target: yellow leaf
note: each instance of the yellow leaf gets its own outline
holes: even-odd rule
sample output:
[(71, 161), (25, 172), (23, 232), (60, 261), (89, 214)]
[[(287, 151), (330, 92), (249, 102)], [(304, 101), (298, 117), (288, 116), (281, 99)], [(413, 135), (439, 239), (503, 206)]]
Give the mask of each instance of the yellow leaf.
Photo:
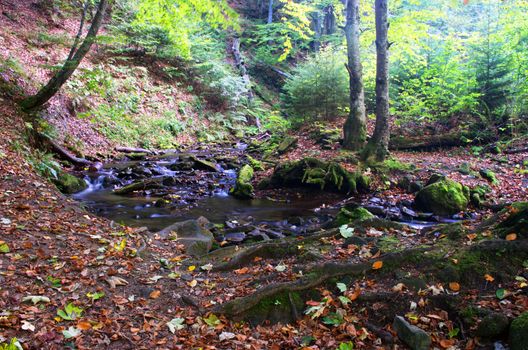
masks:
[(372, 264), (372, 267), (374, 270), (381, 269), (383, 265), (383, 261), (377, 261)]
[(486, 281), (491, 282), (493, 282), (494, 281), (494, 277), (490, 276), (492, 275), (486, 274), (484, 276)]
[(460, 286), (459, 283), (455, 282), (450, 282), (449, 284), (449, 288), (453, 291), (458, 292), (460, 290)]
[(188, 271), (192, 272), (193, 271), (197, 268), (196, 267), (195, 265), (192, 265), (188, 267)]
[(193, 280), (187, 284), (189, 285), (189, 286), (193, 288), (197, 285), (198, 281), (197, 283), (197, 280)]
[(516, 233), (511, 233), (509, 234), (504, 238), (508, 241), (513, 241), (517, 239), (517, 237)]

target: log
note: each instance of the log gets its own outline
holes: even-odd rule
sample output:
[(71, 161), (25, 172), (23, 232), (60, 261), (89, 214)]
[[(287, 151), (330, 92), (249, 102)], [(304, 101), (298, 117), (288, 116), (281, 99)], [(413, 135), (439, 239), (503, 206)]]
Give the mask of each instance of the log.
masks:
[(155, 154), (155, 152), (153, 151), (142, 148), (124, 147), (115, 147), (115, 149), (117, 152), (128, 153), (140, 153)]
[[(469, 143), (464, 140), (468, 139), (468, 135), (462, 132), (450, 132), (450, 133), (430, 135), (425, 135), (417, 137), (412, 137), (397, 135), (391, 135), (389, 146), (390, 149), (395, 150), (420, 150), (432, 148), (445, 148), (450, 147), (465, 146), (477, 143), (477, 140)], [(480, 144), (496, 141), (493, 137), (489, 137), (482, 139), (482, 138), (478, 140)]]
[(48, 136), (42, 133), (37, 132), (37, 137), (40, 142), (45, 145), (50, 149), (50, 151), (56, 154), (61, 158), (73, 164), (74, 166), (84, 168), (95, 168), (95, 170), (100, 170), (100, 162), (92, 162), (86, 159), (78, 157), (74, 155), (65, 148), (60, 145), (53, 140)]

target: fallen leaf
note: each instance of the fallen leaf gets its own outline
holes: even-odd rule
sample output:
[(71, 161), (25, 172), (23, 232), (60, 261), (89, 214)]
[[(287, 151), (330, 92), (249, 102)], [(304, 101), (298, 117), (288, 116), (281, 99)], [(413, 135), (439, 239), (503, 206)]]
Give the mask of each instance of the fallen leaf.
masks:
[(109, 285), (110, 285), (111, 289), (115, 289), (117, 285), (118, 286), (123, 286), (128, 285), (128, 282), (124, 279), (120, 277), (114, 276), (112, 276), (106, 279), (106, 280)]
[(230, 332), (222, 332), (219, 336), (219, 340), (221, 341), (228, 340), (235, 338), (235, 334)]
[(168, 326), (170, 332), (174, 334), (175, 332), (176, 331), (185, 328), (184, 321), (184, 319), (182, 318), (175, 318), (165, 324)]
[(197, 285), (198, 281), (195, 279), (191, 280), (193, 281), (188, 282), (188, 285), (193, 288)]
[(192, 272), (193, 271), (196, 269), (196, 266), (192, 265), (188, 267), (188, 271)]
[(89, 322), (83, 321), (81, 321), (76, 324), (77, 328), (81, 330), (88, 330), (92, 328), (92, 326)]
[(372, 269), (377, 270), (377, 269), (381, 269), (383, 265), (383, 261), (377, 261), (372, 264)]
[(489, 282), (493, 282), (494, 281), (494, 277), (490, 276), (492, 275), (486, 274), (484, 276), (485, 280)]
[(458, 282), (450, 282), (449, 285), (449, 287), (452, 291), (457, 292), (460, 290), (460, 286)]
[(517, 237), (516, 233), (511, 233), (509, 234), (504, 238), (508, 241), (513, 241), (517, 239)]
[(66, 339), (74, 338), (81, 334), (81, 331), (78, 329), (72, 326), (71, 326), (66, 330), (61, 331)]
[(200, 268), (205, 271), (211, 271), (213, 267), (214, 266), (210, 263), (207, 264), (200, 267)]
[(246, 274), (249, 270), (249, 268), (247, 267), (243, 267), (245, 268), (242, 268), (234, 270), (234, 273), (237, 274)]
[(159, 298), (159, 297), (161, 293), (161, 291), (159, 290), (155, 290), (151, 292), (149, 296), (151, 299), (155, 299)]
[(29, 322), (24, 320), (22, 320), (21, 329), (26, 330), (33, 332), (35, 330), (35, 326)]
[(50, 300), (48, 297), (44, 296), (29, 295), (31, 296), (27, 296), (22, 299), (23, 302), (31, 301), (34, 305), (38, 304), (39, 302), (48, 303), (50, 302)]

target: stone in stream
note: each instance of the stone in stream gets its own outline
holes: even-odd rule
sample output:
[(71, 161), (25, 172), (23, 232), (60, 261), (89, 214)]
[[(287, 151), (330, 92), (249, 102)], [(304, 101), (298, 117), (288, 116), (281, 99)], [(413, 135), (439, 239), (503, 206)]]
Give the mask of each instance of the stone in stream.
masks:
[(509, 331), (509, 344), (512, 350), (528, 350), (528, 311), (525, 311), (519, 316), (513, 320), (510, 326)]
[(431, 343), (431, 338), (425, 331), (418, 327), (410, 324), (401, 316), (395, 316), (393, 323), (393, 328), (396, 332), (399, 338), (413, 350), (429, 350)]
[(175, 223), (158, 232), (161, 237), (167, 237), (175, 240), (176, 242), (181, 243), (185, 246), (187, 254), (194, 256), (201, 256), (207, 254), (212, 247), (214, 239), (213, 235), (209, 228), (211, 223), (204, 217), (200, 217), (195, 220), (189, 220)]
[(53, 182), (61, 192), (67, 194), (71, 194), (76, 193), (82, 191), (87, 188), (87, 184), (84, 180), (72, 175), (67, 173), (63, 171), (59, 171), (56, 178), (52, 180)]
[(230, 233), (226, 233), (224, 237), (225, 240), (229, 242), (239, 243), (243, 242), (246, 238), (247, 237), (245, 233), (243, 232), (232, 232)]
[(353, 209), (349, 210), (345, 208), (341, 208), (336, 218), (336, 225), (339, 226), (347, 224), (358, 221), (362, 221), (376, 217), (371, 212), (366, 209), (362, 207), (358, 207)]
[(194, 169), (206, 171), (217, 172), (221, 171), (221, 170), (220, 166), (216, 163), (209, 161), (196, 158), (194, 158), (194, 162), (193, 167)]
[(251, 199), (253, 196), (253, 187), (251, 183), (253, 176), (254, 172), (252, 167), (246, 164), (239, 171), (235, 185), (235, 187), (230, 190), (230, 194), (237, 198), (242, 199)]
[(469, 203), (469, 188), (455, 181), (445, 178), (428, 185), (417, 193), (415, 199), (415, 205), (417, 209), (428, 212), (432, 212), (437, 215), (452, 215), (465, 210)]

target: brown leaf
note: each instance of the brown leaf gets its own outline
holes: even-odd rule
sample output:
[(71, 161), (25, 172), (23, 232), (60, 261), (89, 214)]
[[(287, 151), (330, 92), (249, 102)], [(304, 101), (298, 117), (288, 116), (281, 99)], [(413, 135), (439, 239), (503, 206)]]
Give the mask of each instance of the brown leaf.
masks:
[(160, 297), (161, 291), (159, 290), (154, 290), (154, 291), (150, 293), (149, 297), (152, 299), (156, 299)]

